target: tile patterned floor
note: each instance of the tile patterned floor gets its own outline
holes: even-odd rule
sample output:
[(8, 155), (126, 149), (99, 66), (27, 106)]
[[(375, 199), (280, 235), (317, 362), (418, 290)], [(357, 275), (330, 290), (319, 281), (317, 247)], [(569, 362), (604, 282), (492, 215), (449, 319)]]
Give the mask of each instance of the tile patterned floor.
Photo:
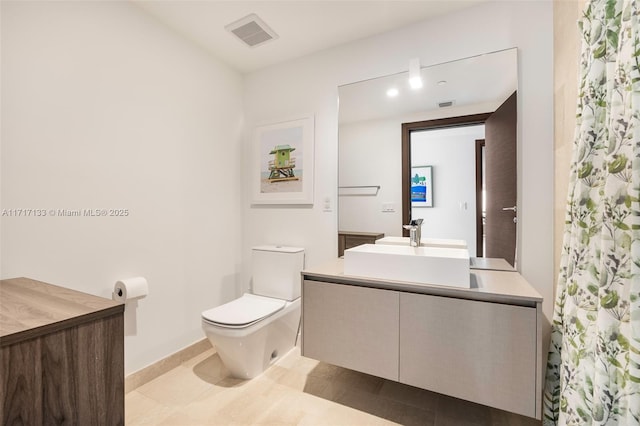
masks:
[(171, 425), (178, 426), (201, 425), (293, 425), (344, 426), (373, 425), (470, 426), (518, 426), (541, 425), (538, 421), (345, 369), (302, 357), (297, 347), (258, 378), (248, 381), (231, 378), (213, 349), (207, 351), (148, 383), (128, 393), (125, 398), (126, 425)]

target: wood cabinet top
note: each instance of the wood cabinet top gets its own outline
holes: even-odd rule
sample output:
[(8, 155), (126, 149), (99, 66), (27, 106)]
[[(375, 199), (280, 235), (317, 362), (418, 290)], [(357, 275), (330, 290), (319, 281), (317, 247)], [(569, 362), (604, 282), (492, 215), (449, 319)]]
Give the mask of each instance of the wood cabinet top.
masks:
[(339, 231), (338, 234), (340, 237), (341, 235), (348, 236), (357, 236), (377, 238), (383, 238), (385, 234), (384, 233), (372, 232), (368, 232), (348, 231)]
[(0, 279), (0, 346), (5, 346), (25, 340), (120, 313), (124, 311), (124, 305), (108, 299), (27, 278)]

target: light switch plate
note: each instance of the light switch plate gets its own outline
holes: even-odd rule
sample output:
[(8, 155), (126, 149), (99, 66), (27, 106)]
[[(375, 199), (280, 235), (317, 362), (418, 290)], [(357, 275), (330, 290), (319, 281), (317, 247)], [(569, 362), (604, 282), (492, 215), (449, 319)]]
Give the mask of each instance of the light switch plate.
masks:
[(384, 212), (395, 212), (395, 204), (393, 203), (384, 203), (383, 202), (381, 211)]

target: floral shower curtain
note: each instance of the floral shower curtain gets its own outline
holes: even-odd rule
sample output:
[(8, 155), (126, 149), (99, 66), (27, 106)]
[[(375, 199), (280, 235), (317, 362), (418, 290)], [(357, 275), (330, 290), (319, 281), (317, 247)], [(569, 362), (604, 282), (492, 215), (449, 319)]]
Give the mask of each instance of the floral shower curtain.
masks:
[(579, 24), (582, 35), (581, 73), (576, 138), (574, 144), (567, 212), (545, 387), (543, 420), (545, 425), (623, 425), (640, 424), (640, 101), (640, 48), (638, 0), (591, 0), (586, 6)]

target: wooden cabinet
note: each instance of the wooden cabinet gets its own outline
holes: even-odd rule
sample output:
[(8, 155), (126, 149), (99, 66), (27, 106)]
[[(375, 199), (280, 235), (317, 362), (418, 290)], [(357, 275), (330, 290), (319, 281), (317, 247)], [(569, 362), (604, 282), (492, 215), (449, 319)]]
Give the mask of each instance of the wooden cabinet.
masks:
[(325, 361), (335, 365), (398, 381), (399, 292), (369, 288), (310, 281), (304, 281), (302, 299), (304, 316), (302, 338), (302, 351), (305, 356)]
[(400, 298), (400, 346), (399, 381), (407, 384), (531, 417), (535, 417), (536, 387), (536, 355), (537, 321), (535, 308), (408, 293), (401, 293)]
[(338, 257), (342, 257), (344, 254), (344, 250), (358, 246), (364, 244), (374, 244), (376, 240), (384, 237), (384, 233), (358, 232), (353, 232), (339, 231), (338, 236)]
[(1, 425), (21, 424), (30, 425), (53, 424), (98, 425), (124, 425), (124, 326), (123, 319), (124, 305), (102, 298), (24, 278), (0, 281), (0, 379)]

